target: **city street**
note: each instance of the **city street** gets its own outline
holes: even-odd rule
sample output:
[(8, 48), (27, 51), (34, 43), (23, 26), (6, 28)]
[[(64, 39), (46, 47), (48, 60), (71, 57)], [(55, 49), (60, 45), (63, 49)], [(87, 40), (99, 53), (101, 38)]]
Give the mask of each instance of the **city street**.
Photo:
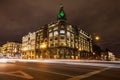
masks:
[(120, 38), (119, 34), (120, 30), (119, 25), (120, 27), (120, 0), (74, 0), (76, 1), (70, 0), (1, 0), (0, 7), (0, 80), (120, 80)]
[[(120, 80), (120, 76), (118, 76), (120, 74), (120, 64), (117, 63), (107, 63), (107, 62), (103, 63), (102, 64), (104, 64), (104, 65), (108, 65), (108, 67), (99, 66), (99, 64), (101, 64), (101, 63), (83, 63), (83, 62), (80, 62), (80, 64), (77, 64), (77, 63), (76, 64), (72, 64), (72, 62), (68, 62), (71, 63), (71, 64), (68, 64), (64, 62), (63, 63), (59, 61), (59, 63), (54, 63), (54, 62), (52, 63), (47, 61), (46, 62), (19, 62), (19, 61), (14, 63), (0, 63), (0, 80)], [(97, 65), (98, 64), (98, 66), (94, 66), (94, 64)], [(109, 66), (109, 65), (113, 65), (113, 66)], [(117, 67), (115, 67), (116, 65)], [(75, 63), (75, 62), (74, 62)]]

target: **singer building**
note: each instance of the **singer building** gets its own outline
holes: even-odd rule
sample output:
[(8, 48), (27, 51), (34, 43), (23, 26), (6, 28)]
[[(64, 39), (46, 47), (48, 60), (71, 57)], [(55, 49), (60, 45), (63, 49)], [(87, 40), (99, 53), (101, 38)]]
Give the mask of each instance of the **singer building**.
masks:
[[(22, 49), (23, 53), (22, 54), (22, 58), (29, 59), (27, 58), (36, 59), (42, 58), (57, 59), (74, 59), (89, 58), (93, 56), (92, 51), (92, 39), (90, 35), (85, 32), (86, 31), (81, 30), (79, 26), (75, 26), (67, 23), (67, 20), (66, 15), (63, 9), (63, 7), (61, 4), (59, 12), (57, 16), (57, 20), (54, 22), (41, 27), (40, 28), (38, 31), (31, 33), (30, 33), (22, 38)], [(34, 36), (32, 37), (28, 36), (31, 35), (30, 34)]]

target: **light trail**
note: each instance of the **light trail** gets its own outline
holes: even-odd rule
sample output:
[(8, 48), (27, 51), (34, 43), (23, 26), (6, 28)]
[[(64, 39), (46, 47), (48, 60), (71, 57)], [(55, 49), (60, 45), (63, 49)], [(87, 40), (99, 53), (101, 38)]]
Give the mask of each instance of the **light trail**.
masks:
[(0, 63), (14, 63), (21, 62), (25, 63), (23, 62), (28, 63), (56, 63), (63, 64), (76, 65), (83, 65), (92, 66), (96, 66), (100, 67), (98, 66), (103, 67), (109, 67), (116, 68), (120, 68), (120, 61), (107, 61), (93, 60), (72, 60), (58, 59), (46, 59), (36, 60), (32, 60), (28, 59), (30, 60), (22, 59), (0, 59)]

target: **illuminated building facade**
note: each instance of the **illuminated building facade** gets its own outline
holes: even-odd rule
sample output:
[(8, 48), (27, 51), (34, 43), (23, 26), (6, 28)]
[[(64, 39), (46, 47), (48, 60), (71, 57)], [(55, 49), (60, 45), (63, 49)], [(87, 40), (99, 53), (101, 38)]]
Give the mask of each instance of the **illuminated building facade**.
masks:
[(34, 59), (35, 57), (35, 43), (36, 33), (34, 32), (32, 33), (28, 33), (28, 35), (23, 36), (22, 39), (22, 58), (27, 59), (31, 58)]
[[(90, 35), (89, 35), (84, 31), (79, 28), (79, 26), (75, 26), (67, 23), (67, 20), (66, 15), (63, 9), (63, 7), (61, 4), (59, 12), (57, 16), (57, 21), (54, 22), (41, 27), (40, 28), (39, 30), (34, 33), (36, 33), (35, 40), (35, 58), (43, 58), (60, 59), (73, 59), (90, 58), (92, 55), (92, 41), (91, 43), (92, 39)], [(28, 45), (27, 43), (26, 45)]]
[(21, 50), (21, 44), (20, 43), (12, 42), (7, 42), (6, 44), (2, 45), (1, 51), (3, 54), (4, 55), (10, 56), (11, 57), (15, 57), (18, 53), (20, 56)]

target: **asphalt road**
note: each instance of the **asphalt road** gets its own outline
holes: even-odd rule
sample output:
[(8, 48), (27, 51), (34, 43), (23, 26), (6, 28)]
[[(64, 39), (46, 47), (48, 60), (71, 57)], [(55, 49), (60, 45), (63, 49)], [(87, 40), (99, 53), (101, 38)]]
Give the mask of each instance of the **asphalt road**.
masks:
[[(119, 77), (120, 72), (120, 68), (101, 67), (90, 66), (86, 65), (76, 65), (60, 63), (59, 64), (57, 63), (27, 63), (23, 62), (25, 63), (21, 63), (17, 62), (19, 63), (0, 63), (0, 80), (120, 80), (120, 75)], [(118, 64), (117, 64), (115, 65), (120, 65)]]

